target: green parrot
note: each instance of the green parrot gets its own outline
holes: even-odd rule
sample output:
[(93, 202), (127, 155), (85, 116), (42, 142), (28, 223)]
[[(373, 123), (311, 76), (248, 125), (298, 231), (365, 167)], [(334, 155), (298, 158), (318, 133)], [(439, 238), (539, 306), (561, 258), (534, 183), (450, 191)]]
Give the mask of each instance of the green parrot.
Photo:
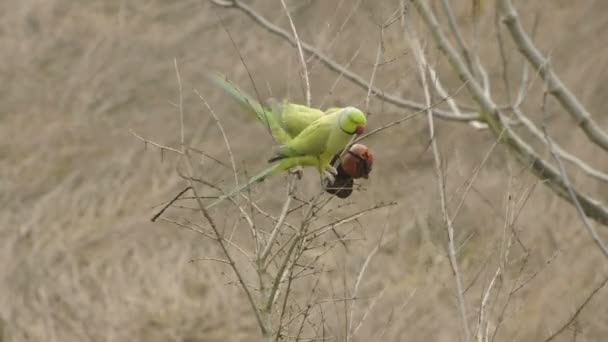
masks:
[(219, 75), (211, 79), (219, 85), (239, 103), (247, 112), (253, 112), (262, 123), (268, 127), (280, 146), (277, 153), (268, 162), (274, 164), (253, 177), (249, 181), (216, 200), (206, 207), (207, 210), (228, 198), (246, 189), (255, 183), (297, 166), (303, 166), (316, 167), (322, 177), (332, 179), (338, 172), (330, 163), (335, 154), (343, 150), (355, 134), (362, 134), (367, 122), (365, 114), (355, 107), (331, 108), (325, 112), (305, 106), (286, 102), (272, 104), (273, 110), (266, 110), (255, 100), (225, 80)]
[[(232, 84), (222, 74), (210, 74), (209, 78), (212, 82), (220, 87), (238, 103), (244, 111), (255, 115), (260, 122), (269, 129), (271, 134), (279, 144), (285, 144), (292, 138), (279, 123), (280, 120), (278, 119), (276, 114), (269, 110), (264, 108), (258, 101)], [(323, 114), (321, 111), (311, 122), (315, 120)]]
[(257, 119), (265, 126), (269, 128), (271, 134), (279, 144), (284, 144), (296, 136), (305, 128), (318, 119), (323, 115), (330, 114), (341, 109), (336, 107), (328, 108), (325, 112), (317, 109), (298, 104), (291, 103), (286, 100), (280, 102), (272, 98), (267, 100), (267, 103), (270, 108), (265, 108), (256, 100), (248, 94), (244, 92), (227, 80), (225, 76), (217, 73), (208, 76), (212, 82), (220, 87), (238, 103), (244, 111), (256, 115)]
[(286, 100), (279, 102), (272, 98), (267, 101), (271, 109), (270, 113), (279, 125), (287, 134), (290, 138), (294, 138), (299, 134), (307, 127), (318, 119), (325, 115), (333, 113), (341, 109), (334, 107), (328, 109), (324, 112), (318, 109), (308, 107), (304, 105), (295, 104), (291, 103)]

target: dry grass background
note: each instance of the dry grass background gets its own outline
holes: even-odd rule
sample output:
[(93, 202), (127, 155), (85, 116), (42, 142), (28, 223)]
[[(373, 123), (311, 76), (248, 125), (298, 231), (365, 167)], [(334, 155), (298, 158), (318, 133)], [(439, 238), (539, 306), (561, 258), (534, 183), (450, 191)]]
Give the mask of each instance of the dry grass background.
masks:
[[(264, 95), (303, 100), (294, 48), (259, 28), (238, 11), (220, 9), (202, 1), (105, 1), (27, 0), (0, 2), (0, 99), (0, 197), (2, 208), (0, 219), (0, 337), (2, 341), (253, 341), (259, 332), (246, 301), (226, 268), (208, 262), (188, 263), (191, 258), (218, 254), (214, 243), (165, 223), (150, 224), (151, 207), (167, 199), (184, 184), (175, 173), (175, 157), (145, 147), (130, 134), (129, 129), (173, 147), (179, 143), (179, 119), (172, 104), (179, 94), (172, 59), (179, 63), (185, 91), (186, 137), (215, 157), (228, 161), (221, 137), (192, 88), (198, 89), (221, 116), (239, 164), (251, 172), (262, 168), (271, 142), (263, 129), (244, 119), (227, 97), (204, 81), (205, 70), (224, 71), (237, 83), (251, 91), (246, 71), (228, 37), (216, 21), (220, 14)], [(357, 334), (356, 341), (370, 341), (384, 329), (384, 341), (457, 341), (461, 335), (438, 200), (431, 153), (425, 150), (428, 133), (423, 116), (368, 139), (376, 160), (372, 177), (351, 198), (350, 208), (364, 208), (379, 202), (397, 201), (397, 206), (364, 216), (352, 249), (335, 249), (322, 260), (333, 271), (322, 277), (320, 297), (344, 297), (343, 281), (351, 288), (356, 274), (387, 223), (386, 242), (372, 261), (361, 286), (363, 298), (385, 291)], [(573, 208), (538, 184), (515, 225), (530, 254), (522, 278), (538, 274), (512, 299), (496, 341), (535, 341), (544, 339), (565, 322), (597, 283), (607, 275), (608, 266), (583, 229)], [(605, 72), (608, 68), (606, 1), (544, 1), (518, 3), (529, 28), (535, 11), (542, 8), (537, 40), (544, 51), (550, 51), (556, 70), (604, 126)], [(506, 208), (537, 182), (499, 146), (483, 169), (456, 222), (458, 242), (470, 237), (459, 253), (465, 284), (477, 279), (466, 295), (473, 322), (482, 292), (495, 270)], [(345, 64), (358, 47), (362, 49), (351, 68), (367, 77), (371, 72), (379, 36), (375, 24), (384, 21), (398, 7), (398, 1), (363, 1), (331, 47), (326, 48), (357, 1), (294, 1), (294, 19), (302, 39), (320, 47)], [(459, 187), (472, 173), (494, 141), (490, 133), (457, 123), (437, 122), (439, 141), (448, 165), (448, 194), (459, 198)], [(384, 32), (387, 62), (378, 69), (376, 84), (386, 91), (421, 100), (413, 58), (397, 25)], [(608, 333), (608, 289), (602, 290), (578, 317), (577, 341), (601, 341)], [(608, 165), (575, 129), (567, 115), (557, 110), (552, 116), (551, 131), (563, 145), (602, 170)], [(316, 63), (311, 72), (313, 102), (319, 104), (337, 76)], [(403, 116), (406, 112), (372, 98), (370, 121), (373, 128)], [(342, 80), (327, 104), (360, 104), (365, 92)], [(483, 37), (482, 55), (494, 81), (500, 79), (500, 63), (491, 31)], [(255, 1), (251, 5), (280, 26), (289, 27), (277, 1)], [(342, 305), (327, 304), (329, 333), (344, 341)], [(259, 187), (269, 210), (278, 210), (280, 199), (273, 199), (272, 189), (283, 191), (284, 178), (278, 178)], [(503, 282), (511, 285), (523, 261), (523, 251), (515, 246)], [(204, 176), (231, 183), (225, 169), (207, 162)], [(577, 176), (583, 187), (606, 200), (606, 187)], [(318, 187), (316, 178), (308, 173), (299, 189)], [(517, 76), (521, 63), (513, 51), (511, 75)], [(495, 315), (506, 299), (505, 290), (493, 302)], [(443, 60), (435, 57), (443, 74), (452, 77)], [(308, 297), (305, 280), (295, 298)], [(571, 329), (557, 338), (569, 342), (575, 332)], [(358, 318), (370, 300), (360, 299)], [(459, 11), (462, 19), (469, 11), (465, 1)], [(540, 106), (540, 99), (532, 97), (527, 106)], [(491, 15), (483, 19), (491, 26)], [(606, 227), (599, 231), (607, 239)]]

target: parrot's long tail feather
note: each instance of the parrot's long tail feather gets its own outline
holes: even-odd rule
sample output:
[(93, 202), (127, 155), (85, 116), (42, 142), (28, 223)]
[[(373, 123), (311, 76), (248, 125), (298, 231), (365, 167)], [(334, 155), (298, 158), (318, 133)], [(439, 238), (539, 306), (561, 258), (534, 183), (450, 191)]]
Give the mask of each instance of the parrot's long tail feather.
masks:
[(242, 91), (237, 87), (231, 83), (221, 74), (214, 73), (209, 75), (210, 80), (220, 87), (234, 99), (243, 109), (256, 115), (262, 123), (267, 124), (266, 114), (260, 103), (245, 92)]
[(221, 88), (240, 105), (242, 109), (249, 113), (255, 114), (258, 120), (264, 125), (279, 144), (285, 144), (291, 139), (278, 122), (275, 114), (263, 108), (260, 102), (241, 90), (233, 84), (228, 81), (225, 76), (219, 73), (213, 73), (208, 75), (210, 80)]
[(250, 178), (248, 182), (244, 184), (239, 186), (228, 193), (218, 198), (213, 202), (205, 207), (206, 211), (207, 210), (213, 207), (227, 199), (230, 198), (247, 189), (256, 183), (262, 181), (268, 177), (273, 175), (281, 171), (280, 164), (275, 164), (266, 169), (258, 174)]

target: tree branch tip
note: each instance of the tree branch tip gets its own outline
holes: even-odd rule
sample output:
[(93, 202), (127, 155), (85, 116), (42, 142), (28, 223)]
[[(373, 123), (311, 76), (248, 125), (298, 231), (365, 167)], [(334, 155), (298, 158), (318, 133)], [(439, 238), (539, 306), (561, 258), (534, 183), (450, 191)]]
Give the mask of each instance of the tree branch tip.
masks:
[(218, 6), (225, 7), (234, 7), (237, 5), (235, 1), (233, 0), (211, 0), (209, 1)]

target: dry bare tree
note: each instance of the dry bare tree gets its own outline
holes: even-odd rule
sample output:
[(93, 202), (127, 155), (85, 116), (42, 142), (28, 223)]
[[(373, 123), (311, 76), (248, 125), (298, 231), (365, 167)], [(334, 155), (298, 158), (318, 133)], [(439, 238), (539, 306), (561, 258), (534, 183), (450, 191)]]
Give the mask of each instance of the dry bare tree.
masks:
[[(426, 115), (429, 129), (429, 143), (433, 155), (441, 213), (446, 237), (445, 249), (452, 274), (463, 341), (493, 341), (497, 335), (512, 297), (531, 279), (522, 279), (529, 252), (519, 239), (514, 226), (534, 187), (515, 194), (509, 189), (496, 265), (482, 291), (478, 303), (465, 297), (468, 288), (459, 265), (455, 220), (481, 168), (498, 145), (506, 146), (514, 158), (543, 184), (574, 207), (584, 228), (599, 250), (608, 258), (608, 249), (595, 227), (608, 225), (608, 208), (595, 193), (585, 190), (574, 181), (573, 174), (584, 175), (605, 186), (608, 175), (560, 145), (550, 132), (548, 101), (553, 101), (573, 119), (572, 130), (580, 130), (602, 155), (608, 148), (608, 134), (552, 69), (550, 58), (535, 45), (533, 35), (525, 29), (511, 0), (497, 0), (494, 9), (482, 1), (471, 1), (472, 15), (460, 23), (449, 1), (402, 0), (392, 16), (379, 26), (380, 35), (389, 26), (399, 22), (403, 37), (416, 61), (418, 79), (424, 101), (418, 102), (387, 93), (373, 84), (383, 49), (383, 40), (378, 44), (373, 72), (368, 78), (357, 74), (300, 38), (285, 0), (279, 1), (289, 24), (289, 29), (280, 28), (241, 0), (211, 0), (218, 8), (238, 10), (270, 33), (287, 41), (296, 49), (306, 103), (311, 104), (310, 70), (319, 63), (366, 92), (365, 107), (373, 97), (410, 112), (407, 116), (377, 128), (359, 140), (393, 127), (415, 116)], [(195, 162), (194, 154), (205, 152), (191, 148), (185, 141), (183, 130), (183, 101), (180, 81), (180, 99), (178, 106), (182, 128), (180, 149), (167, 147), (138, 136), (147, 143), (182, 156), (177, 170), (189, 186), (170, 203), (188, 201), (194, 203), (193, 211), (199, 216), (198, 223), (186, 216), (173, 220), (161, 218), (180, 227), (195, 231), (217, 242), (222, 254), (197, 259), (225, 264), (233, 273), (235, 280), (247, 297), (263, 338), (269, 341), (306, 339), (317, 340), (336, 338), (325, 333), (329, 322), (323, 313), (321, 302), (334, 301), (351, 302), (350, 315), (345, 313), (343, 319), (348, 322), (342, 339), (352, 340), (374, 303), (369, 305), (359, 324), (354, 324), (352, 315), (359, 286), (369, 261), (382, 243), (382, 235), (360, 270), (349, 297), (325, 299), (316, 296), (322, 273), (327, 271), (321, 260), (323, 255), (348, 240), (352, 230), (346, 233), (335, 230), (354, 222), (366, 213), (392, 204), (379, 204), (326, 223), (330, 198), (319, 193), (305, 200), (297, 196), (298, 180), (293, 175), (287, 178), (281, 210), (271, 214), (255, 203), (253, 192), (239, 195), (245, 202), (230, 198), (239, 218), (230, 229), (221, 228), (217, 218), (205, 210), (203, 188), (211, 188), (221, 195), (224, 190), (200, 176), (208, 165)], [(436, 142), (441, 139), (435, 129), (435, 120), (446, 120), (469, 125), (474, 132), (492, 132), (495, 141), (462, 191), (457, 205), (453, 206), (446, 189), (445, 161)], [(480, 53), (480, 31), (491, 17), (503, 68), (499, 86), (490, 75)], [(516, 244), (524, 251), (523, 264), (516, 275), (507, 281), (504, 274)], [(223, 130), (220, 119), (202, 95), (197, 93), (222, 134), (227, 151), (231, 154), (230, 142)], [(591, 292), (572, 318), (547, 339), (552, 339), (575, 321), (576, 316), (606, 282), (605, 280)], [(307, 283), (307, 296), (292, 296), (297, 281), (306, 276), (315, 278)], [(515, 85), (508, 76), (508, 69), (513, 60), (521, 64), (520, 82)], [(232, 233), (244, 224), (250, 232), (249, 239), (237, 242)], [(432, 56), (435, 47), (450, 67), (440, 68)], [(447, 84), (454, 75), (460, 80), (457, 90), (449, 93)], [(230, 155), (235, 184), (239, 183), (239, 172), (234, 157)], [(533, 86), (542, 89), (534, 94)], [(184, 196), (190, 190), (192, 197)]]

